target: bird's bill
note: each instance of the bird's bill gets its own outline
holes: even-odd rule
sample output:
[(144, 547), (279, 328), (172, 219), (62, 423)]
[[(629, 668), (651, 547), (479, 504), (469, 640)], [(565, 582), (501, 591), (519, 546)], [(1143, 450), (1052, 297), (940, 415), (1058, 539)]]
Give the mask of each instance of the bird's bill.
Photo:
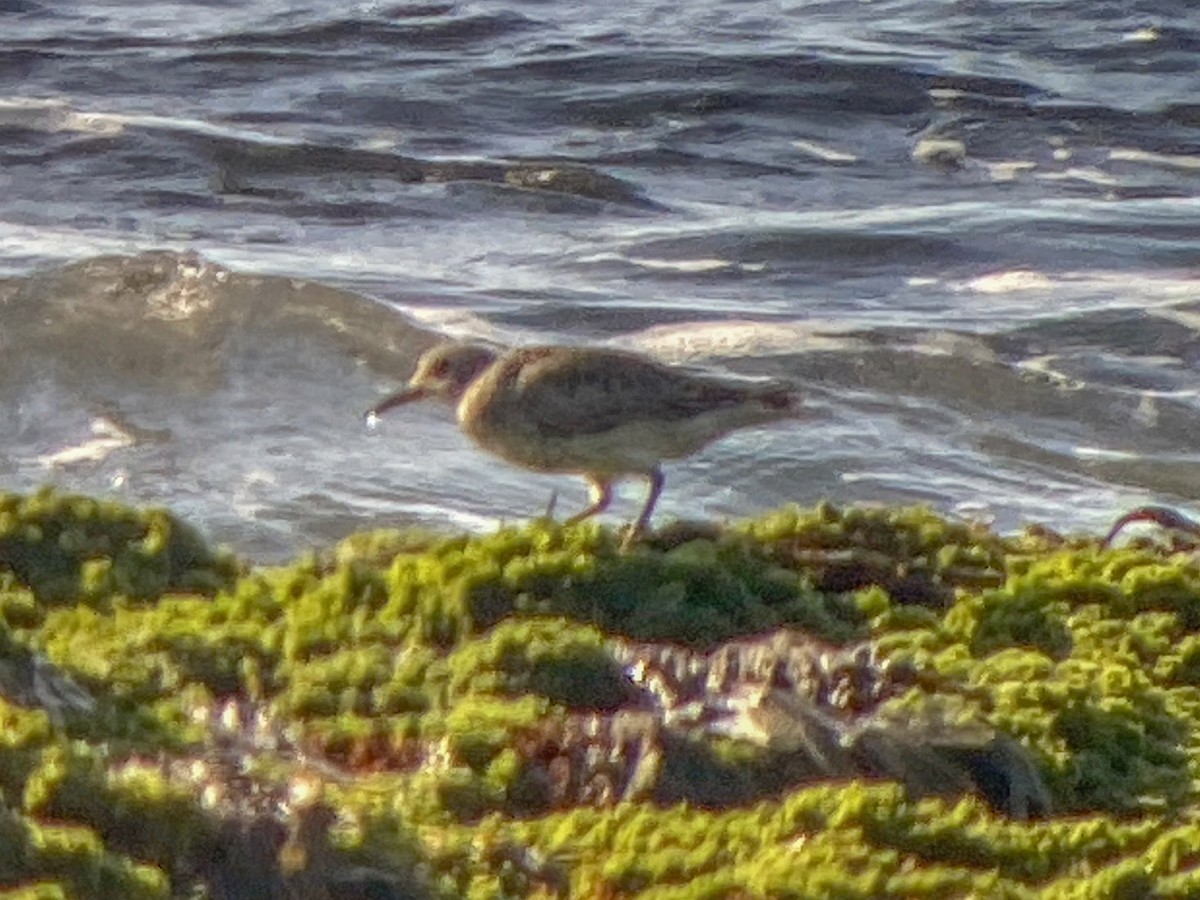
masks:
[(423, 399), (429, 395), (425, 388), (418, 387), (407, 387), (385, 398), (367, 411), (363, 416), (369, 420), (377, 418), (384, 413), (396, 407)]

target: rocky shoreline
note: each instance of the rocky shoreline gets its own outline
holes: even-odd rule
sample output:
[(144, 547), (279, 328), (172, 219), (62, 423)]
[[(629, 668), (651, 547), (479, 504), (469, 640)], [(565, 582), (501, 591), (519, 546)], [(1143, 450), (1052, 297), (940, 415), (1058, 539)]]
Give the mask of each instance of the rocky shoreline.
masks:
[(739, 525), (676, 524), (624, 554), (614, 531), (541, 522), (480, 537), (373, 531), (280, 567), (256, 567), (208, 544), (172, 514), (49, 492), (0, 496), (0, 897), (420, 898), (481, 897), (1189, 897), (1199, 892), (1200, 562), (1191, 547), (1137, 542), (1113, 549), (1097, 536), (1062, 537), (1042, 528), (1007, 537), (921, 509), (785, 509)]

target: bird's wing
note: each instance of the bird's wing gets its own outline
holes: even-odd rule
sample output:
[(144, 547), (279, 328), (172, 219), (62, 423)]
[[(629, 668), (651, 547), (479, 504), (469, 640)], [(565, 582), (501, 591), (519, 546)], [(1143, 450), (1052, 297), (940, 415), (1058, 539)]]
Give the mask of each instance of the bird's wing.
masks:
[(743, 403), (762, 392), (757, 386), (742, 386), (617, 351), (574, 350), (562, 353), (549, 353), (525, 361), (515, 378), (514, 397), (520, 404), (522, 417), (542, 433), (560, 435), (595, 434), (638, 421), (681, 421), (709, 411)]

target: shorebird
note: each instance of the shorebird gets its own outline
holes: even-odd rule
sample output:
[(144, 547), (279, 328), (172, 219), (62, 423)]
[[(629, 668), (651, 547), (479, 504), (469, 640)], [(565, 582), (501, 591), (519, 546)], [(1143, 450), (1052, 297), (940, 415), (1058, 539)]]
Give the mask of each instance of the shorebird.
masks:
[(647, 499), (622, 543), (626, 548), (646, 528), (664, 485), (661, 461), (686, 457), (736, 429), (797, 417), (800, 400), (784, 386), (721, 378), (659, 363), (636, 354), (617, 350), (563, 346), (535, 346), (500, 352), (474, 344), (451, 342), (436, 345), (421, 356), (407, 387), (383, 399), (365, 414), (369, 422), (397, 406), (432, 397), (455, 404), (460, 428), (484, 449), (512, 463), (535, 471), (583, 475), (589, 486), (590, 505), (565, 521), (573, 525), (609, 508), (616, 479), (639, 475), (649, 483)]

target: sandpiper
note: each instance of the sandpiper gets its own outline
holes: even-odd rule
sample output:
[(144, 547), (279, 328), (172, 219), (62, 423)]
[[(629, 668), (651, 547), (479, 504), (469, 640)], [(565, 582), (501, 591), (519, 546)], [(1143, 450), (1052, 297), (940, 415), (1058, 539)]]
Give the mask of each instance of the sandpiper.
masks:
[(721, 378), (655, 362), (636, 354), (619, 350), (562, 346), (535, 346), (500, 352), (474, 344), (445, 342), (422, 354), (408, 386), (382, 400), (366, 413), (368, 421), (397, 406), (433, 396), (455, 404), (461, 429), (484, 449), (529, 470), (581, 474), (588, 482), (591, 503), (566, 521), (571, 525), (606, 510), (611, 501), (614, 480), (629, 476), (642, 476), (649, 484), (647, 500), (625, 538), (626, 547), (645, 529), (664, 485), (660, 461), (686, 457), (734, 430), (798, 416), (800, 400), (784, 386)]

